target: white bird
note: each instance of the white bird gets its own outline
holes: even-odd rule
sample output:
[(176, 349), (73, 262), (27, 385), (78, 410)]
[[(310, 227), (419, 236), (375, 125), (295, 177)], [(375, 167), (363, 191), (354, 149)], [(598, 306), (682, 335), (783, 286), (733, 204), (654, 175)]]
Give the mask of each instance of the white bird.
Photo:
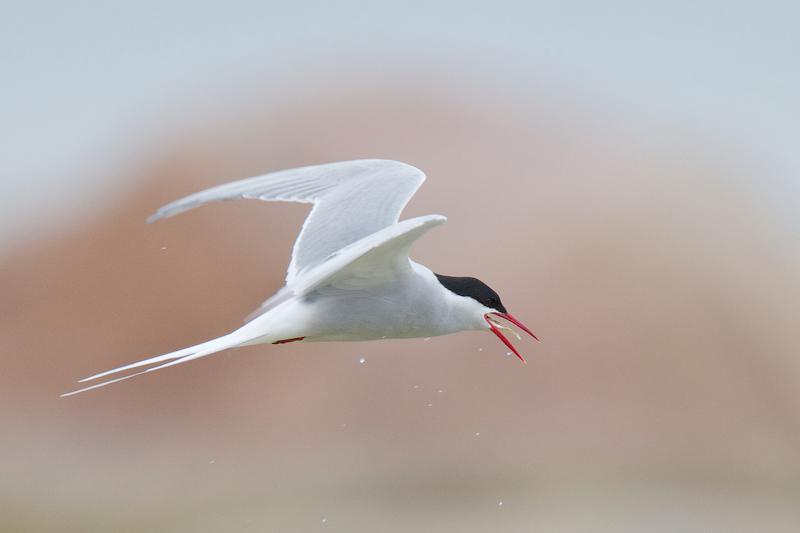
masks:
[(423, 234), (447, 220), (443, 215), (428, 215), (398, 222), (401, 211), (425, 179), (424, 172), (399, 161), (368, 159), (333, 163), (285, 170), (224, 184), (191, 195), (160, 208), (147, 222), (169, 217), (210, 202), (239, 199), (312, 203), (313, 207), (305, 222), (295, 243), (284, 287), (260, 306), (242, 327), (224, 336), (184, 349), (132, 363), (82, 379), (81, 383), (146, 366), (150, 368), (63, 394), (68, 396), (209, 355), (232, 347), (264, 343), (281, 344), (293, 342), (344, 341), (429, 337), (469, 330), (490, 330), (525, 363), (523, 358), (500, 330), (514, 331), (497, 319), (504, 319), (536, 338), (532, 332), (506, 310), (496, 292), (476, 278), (442, 276), (409, 259), (409, 247)]

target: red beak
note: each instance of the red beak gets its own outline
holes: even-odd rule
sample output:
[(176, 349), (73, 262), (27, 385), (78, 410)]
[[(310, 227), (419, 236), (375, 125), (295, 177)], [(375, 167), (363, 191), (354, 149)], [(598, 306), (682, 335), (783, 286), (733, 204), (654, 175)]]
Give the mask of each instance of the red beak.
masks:
[(492, 332), (517, 356), (523, 363), (527, 363), (523, 356), (519, 353), (511, 343), (505, 336), (489, 319), (489, 315), (496, 315), (510, 322), (524, 331), (538, 341), (539, 341), (538, 337), (516, 318), (509, 313), (491, 312), (493, 313), (487, 313), (484, 317)]
[(501, 313), (497, 312), (495, 313), (491, 313), (503, 318), (518, 327), (531, 336), (536, 340), (539, 341), (539, 338), (523, 324), (519, 320), (509, 313)]

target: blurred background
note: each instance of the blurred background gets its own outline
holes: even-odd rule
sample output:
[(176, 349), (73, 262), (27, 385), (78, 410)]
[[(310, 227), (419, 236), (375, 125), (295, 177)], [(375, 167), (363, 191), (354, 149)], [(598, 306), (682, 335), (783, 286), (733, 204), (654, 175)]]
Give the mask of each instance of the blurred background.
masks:
[[(0, 19), (2, 199), (0, 218), (0, 532), (137, 531), (172, 532), (227, 531), (799, 531), (800, 524), (800, 359), (798, 355), (800, 110), (796, 2), (495, 2), (491, 3), (267, 2), (49, 2), (6, 2)], [(155, 225), (143, 222), (160, 205), (208, 186), (281, 168), (366, 157), (401, 159), (425, 170), (429, 178), (403, 215), (446, 214), (450, 221), (417, 243), (412, 256), (439, 273), (478, 276), (499, 291), (506, 305), (544, 340), (518, 345), (530, 363), (523, 367), (493, 336), (478, 332), (418, 340), (247, 347), (66, 400), (58, 397), (84, 375), (221, 336), (279, 287), (307, 206), (242, 202), (213, 205)]]

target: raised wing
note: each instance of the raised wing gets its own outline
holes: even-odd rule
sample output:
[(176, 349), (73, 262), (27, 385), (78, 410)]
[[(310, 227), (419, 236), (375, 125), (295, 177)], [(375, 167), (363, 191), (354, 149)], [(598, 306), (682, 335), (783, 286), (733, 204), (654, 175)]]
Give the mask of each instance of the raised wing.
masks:
[(293, 289), (295, 294), (302, 295), (327, 285), (334, 285), (340, 288), (349, 287), (355, 289), (363, 289), (370, 286), (380, 285), (398, 277), (412, 272), (409, 256), (410, 247), (416, 240), (432, 228), (444, 223), (447, 219), (441, 215), (427, 215), (403, 221), (372, 234), (338, 251), (322, 264), (307, 273)]
[(321, 264), (334, 253), (372, 234), (397, 223), (401, 211), (425, 179), (424, 173), (415, 167), (398, 161), (371, 159), (332, 163), (286, 170), (224, 184), (191, 195), (160, 208), (147, 222), (172, 216), (210, 202), (238, 199), (257, 199), (269, 201), (288, 201), (314, 204), (295, 243), (286, 279), (287, 285), (292, 285), (301, 273), (308, 271)]
[(359, 290), (384, 283), (390, 280), (412, 272), (408, 255), (411, 245), (427, 231), (445, 222), (447, 218), (441, 215), (429, 215), (403, 221), (383, 229), (339, 250), (322, 263), (306, 273), (291, 286), (284, 287), (247, 317), (245, 321), (252, 321), (286, 300), (298, 296), (302, 296), (326, 285)]

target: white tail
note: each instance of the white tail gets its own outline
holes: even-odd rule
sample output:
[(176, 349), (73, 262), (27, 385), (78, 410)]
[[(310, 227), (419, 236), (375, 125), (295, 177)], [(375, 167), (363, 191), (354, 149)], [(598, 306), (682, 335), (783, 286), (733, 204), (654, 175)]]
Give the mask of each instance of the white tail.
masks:
[(150, 358), (126, 365), (79, 380), (80, 383), (90, 381), (116, 373), (165, 361), (170, 361), (129, 375), (109, 380), (61, 395), (61, 397), (66, 397), (128, 379), (150, 372), (176, 365), (219, 352), (225, 349), (241, 345), (251, 339), (242, 335), (239, 330), (232, 333), (207, 342), (166, 354)]

